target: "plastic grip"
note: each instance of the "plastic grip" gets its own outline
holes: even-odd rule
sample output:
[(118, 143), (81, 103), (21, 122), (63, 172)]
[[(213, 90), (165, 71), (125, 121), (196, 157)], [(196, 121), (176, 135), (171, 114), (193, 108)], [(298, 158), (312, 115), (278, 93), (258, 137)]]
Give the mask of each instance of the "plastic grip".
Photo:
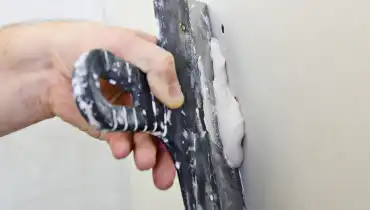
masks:
[[(156, 100), (150, 90), (145, 74), (136, 67), (130, 64), (107, 50), (101, 49), (96, 49), (81, 55), (75, 64), (72, 76), (72, 90), (75, 101), (79, 110), (88, 123), (99, 130), (112, 131), (120, 131), (143, 132), (149, 131), (156, 132), (158, 129), (158, 124), (163, 118), (163, 114), (164, 106)], [(100, 78), (107, 80), (110, 84), (119, 86), (122, 91), (130, 92), (132, 96), (133, 107), (114, 105), (107, 101), (101, 92), (100, 83)]]

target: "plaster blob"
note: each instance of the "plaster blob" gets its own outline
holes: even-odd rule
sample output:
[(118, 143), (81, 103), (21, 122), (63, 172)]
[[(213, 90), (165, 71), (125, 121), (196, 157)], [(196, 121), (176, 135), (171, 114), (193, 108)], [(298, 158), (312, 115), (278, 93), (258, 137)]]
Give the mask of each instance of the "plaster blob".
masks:
[(233, 168), (237, 168), (240, 167), (243, 161), (244, 155), (242, 146), (242, 142), (244, 137), (244, 119), (241, 112), (239, 104), (235, 98), (228, 84), (228, 79), (226, 69), (226, 62), (224, 56), (222, 55), (218, 40), (214, 38), (211, 41), (211, 56), (213, 61), (214, 75), (214, 79), (213, 83), (216, 101), (216, 108), (218, 119), (219, 132), (220, 136), (223, 146), (225, 158), (229, 166)]

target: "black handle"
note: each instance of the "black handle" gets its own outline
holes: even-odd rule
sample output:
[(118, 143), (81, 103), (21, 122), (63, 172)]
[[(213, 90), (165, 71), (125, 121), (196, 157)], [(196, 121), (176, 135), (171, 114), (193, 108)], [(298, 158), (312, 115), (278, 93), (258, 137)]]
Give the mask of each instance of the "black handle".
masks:
[[(81, 113), (88, 122), (99, 130), (114, 131), (120, 131), (143, 132), (148, 131), (153, 132), (157, 132), (161, 130), (160, 123), (163, 122), (163, 113), (165, 108), (153, 95), (150, 90), (145, 74), (136, 67), (108, 51), (103, 49), (95, 49), (80, 56), (74, 67), (72, 78), (72, 83), (73, 93), (77, 106)], [(104, 79), (113, 85), (117, 85), (123, 91), (131, 93), (133, 103), (133, 107), (113, 105), (107, 101), (101, 92), (100, 85), (100, 78)]]

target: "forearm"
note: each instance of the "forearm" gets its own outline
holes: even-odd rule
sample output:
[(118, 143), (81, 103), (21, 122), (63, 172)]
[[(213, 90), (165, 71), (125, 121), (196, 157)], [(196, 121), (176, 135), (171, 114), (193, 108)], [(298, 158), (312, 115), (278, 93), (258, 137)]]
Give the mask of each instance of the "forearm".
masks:
[[(18, 59), (21, 57), (17, 54), (22, 52), (18, 49), (22, 39), (23, 38), (16, 35), (16, 31), (10, 31), (13, 29), (5, 29), (9, 31), (0, 31), (0, 136), (3, 136), (43, 120), (51, 117), (51, 113), (48, 107), (48, 103), (46, 100), (50, 77), (50, 73), (48, 70), (41, 67), (37, 67), (40, 62), (32, 59)], [(33, 58), (31, 54), (29, 58)]]

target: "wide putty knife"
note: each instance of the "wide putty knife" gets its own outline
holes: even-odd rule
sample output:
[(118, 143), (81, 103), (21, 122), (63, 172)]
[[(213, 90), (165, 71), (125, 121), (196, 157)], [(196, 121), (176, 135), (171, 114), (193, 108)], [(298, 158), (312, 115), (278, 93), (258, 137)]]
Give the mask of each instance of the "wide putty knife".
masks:
[[(189, 4), (186, 0), (154, 0), (154, 9), (159, 28), (158, 45), (170, 52), (174, 55), (177, 73), (185, 99), (185, 103), (180, 109), (170, 110), (156, 99), (150, 91), (145, 75), (139, 69), (104, 49), (96, 49), (81, 55), (75, 65), (75, 69), (73, 73), (73, 92), (77, 106), (87, 121), (98, 129), (108, 131), (148, 132), (160, 138), (164, 143), (171, 154), (177, 169), (185, 210), (246, 210), (239, 170), (230, 168), (225, 160), (221, 142), (218, 135), (217, 114), (215, 110), (215, 100), (212, 82), (214, 77), (213, 72), (212, 60), (210, 54), (210, 43), (212, 36), (209, 17), (206, 4), (198, 2)], [(103, 78), (119, 86), (124, 91), (132, 92), (133, 107), (111, 105), (102, 95), (99, 84), (99, 78)]]

